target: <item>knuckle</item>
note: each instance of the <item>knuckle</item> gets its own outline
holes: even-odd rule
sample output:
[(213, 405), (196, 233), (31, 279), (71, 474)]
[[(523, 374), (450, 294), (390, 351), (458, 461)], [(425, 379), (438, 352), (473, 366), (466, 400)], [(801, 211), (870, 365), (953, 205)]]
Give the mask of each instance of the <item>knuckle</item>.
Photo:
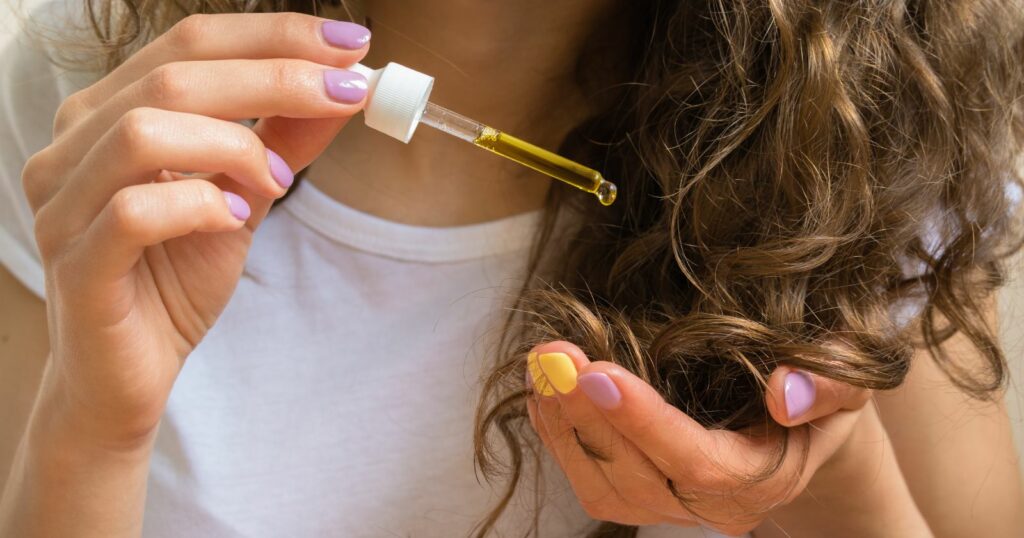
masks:
[(56, 231), (58, 227), (56, 226), (52, 216), (53, 211), (47, 206), (43, 206), (37, 214), (34, 223), (34, 228), (33, 230), (36, 244), (42, 259), (47, 260), (53, 259), (59, 252), (62, 246), (62, 242), (59, 235)]
[(247, 128), (240, 126), (236, 129), (237, 135), (228, 139), (225, 143), (229, 145), (228, 149), (238, 158), (244, 161), (259, 163), (265, 161), (267, 158), (265, 147), (263, 143), (256, 134)]
[(307, 43), (311, 30), (316, 31), (316, 27), (323, 19), (300, 13), (292, 12), (277, 13), (272, 15), (276, 38), (289, 43)]
[(108, 204), (108, 215), (111, 225), (114, 229), (122, 231), (131, 230), (140, 222), (145, 218), (146, 211), (146, 202), (135, 189), (128, 187), (115, 192)]
[(299, 61), (293, 60), (281, 60), (271, 62), (268, 68), (266, 79), (276, 91), (281, 92), (288, 97), (299, 98), (306, 92), (308, 85), (304, 83), (306, 79), (304, 71), (298, 68)]
[(279, 12), (272, 15), (275, 28), (279, 28), (286, 31), (290, 29), (294, 29), (298, 28), (304, 31), (310, 22), (319, 19), (301, 13), (293, 12)]
[(157, 67), (147, 74), (141, 81), (141, 91), (146, 98), (157, 104), (172, 105), (183, 102), (190, 91), (190, 80), (186, 64), (182, 62), (171, 62)]
[(60, 105), (57, 110), (54, 118), (53, 129), (54, 133), (58, 134), (68, 129), (77, 119), (83, 115), (86, 108), (85, 90), (79, 90), (66, 98)]
[(177, 49), (189, 50), (202, 40), (211, 30), (212, 22), (212, 16), (208, 14), (192, 14), (180, 20), (167, 32), (166, 37), (173, 45)]
[(49, 152), (49, 148), (46, 148), (34, 154), (27, 160), (23, 169), (21, 178), (23, 190), (32, 207), (37, 208), (41, 203), (41, 199), (45, 194), (47, 181), (51, 175), (51, 158)]
[(143, 107), (129, 110), (116, 123), (114, 129), (114, 135), (117, 145), (126, 152), (134, 154), (145, 153), (151, 149), (157, 135), (157, 116), (161, 113), (157, 110)]
[(196, 204), (200, 207), (206, 208), (217, 207), (223, 203), (223, 194), (216, 186), (211, 183), (204, 181), (197, 181), (193, 190), (193, 194)]

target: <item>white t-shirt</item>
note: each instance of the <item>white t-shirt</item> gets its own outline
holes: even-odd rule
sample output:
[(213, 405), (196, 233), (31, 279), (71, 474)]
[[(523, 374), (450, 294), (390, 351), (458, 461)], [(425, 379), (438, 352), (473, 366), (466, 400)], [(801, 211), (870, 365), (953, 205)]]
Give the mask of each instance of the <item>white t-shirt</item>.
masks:
[[(448, 538), (466, 535), (494, 503), (497, 492), (478, 481), (473, 468), (472, 433), (480, 378), (507, 293), (516, 289), (539, 214), (527, 214), (472, 226), (445, 228), (417, 227), (390, 222), (344, 207), (305, 182), (279, 207), (275, 208), (257, 233), (243, 276), (223, 315), (188, 360), (172, 392), (152, 456), (144, 525), (145, 537), (411, 536)], [(48, 63), (43, 55), (19, 41), (0, 57), (0, 263), (40, 297), (44, 296), (43, 273), (33, 239), (31, 214), (20, 187), (20, 172), (28, 156), (49, 144), (54, 111), (65, 97), (88, 81), (69, 76)], [(579, 506), (564, 476), (550, 461), (541, 528), (543, 537), (579, 536), (594, 525)], [(522, 536), (532, 512), (532, 496), (524, 494), (507, 511), (500, 536)], [(715, 535), (707, 530), (650, 526), (639, 533), (645, 538)]]

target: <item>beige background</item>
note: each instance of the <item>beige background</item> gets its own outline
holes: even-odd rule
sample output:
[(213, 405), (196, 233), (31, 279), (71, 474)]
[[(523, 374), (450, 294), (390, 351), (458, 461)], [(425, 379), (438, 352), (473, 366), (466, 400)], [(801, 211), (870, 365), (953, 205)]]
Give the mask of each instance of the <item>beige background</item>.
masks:
[(1000, 330), (1006, 354), (1011, 367), (1010, 387), (1007, 396), (1007, 403), (1014, 429), (1018, 456), (1024, 455), (1024, 394), (1020, 387), (1024, 374), (1024, 329), (1024, 277), (1022, 277), (1022, 262), (1019, 258), (1013, 265), (1014, 273), (1007, 287), (1002, 290), (1000, 297)]
[[(1024, 453), (1024, 394), (1018, 389), (1024, 372), (1021, 357), (1024, 352), (1024, 278), (1020, 278), (1022, 262), (1018, 261), (1013, 265), (1017, 269), (1008, 286), (1002, 292), (1000, 298), (1001, 332), (1006, 354), (1011, 364), (1011, 379), (1007, 402), (1013, 424), (1019, 456)], [(17, 17), (13, 16), (9, 10), (10, 6), (16, 6), (23, 10), (37, 4), (43, 0), (0, 0), (0, 46), (4, 46), (17, 26)]]

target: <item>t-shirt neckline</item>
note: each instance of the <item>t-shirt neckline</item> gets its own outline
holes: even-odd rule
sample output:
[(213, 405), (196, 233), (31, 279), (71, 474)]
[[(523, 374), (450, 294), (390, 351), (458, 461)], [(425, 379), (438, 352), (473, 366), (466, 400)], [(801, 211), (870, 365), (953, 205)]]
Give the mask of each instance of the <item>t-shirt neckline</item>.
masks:
[(332, 240), (366, 252), (401, 260), (431, 263), (455, 262), (494, 256), (527, 248), (532, 244), (544, 210), (537, 210), (483, 223), (449, 227), (433, 227), (410, 225), (381, 218), (349, 207), (323, 193), (308, 181), (302, 181), (280, 206), (292, 216), (313, 230)]

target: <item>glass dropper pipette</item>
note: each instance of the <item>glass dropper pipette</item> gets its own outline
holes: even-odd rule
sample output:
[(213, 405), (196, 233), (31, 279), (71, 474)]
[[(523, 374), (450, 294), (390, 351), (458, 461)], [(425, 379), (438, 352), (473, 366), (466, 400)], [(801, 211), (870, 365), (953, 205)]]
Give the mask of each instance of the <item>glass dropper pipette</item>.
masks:
[(420, 122), (497, 154), (582, 190), (596, 195), (601, 204), (608, 206), (615, 201), (617, 190), (616, 185), (604, 179), (601, 173), (566, 158), (468, 118), (431, 102), (427, 102)]
[(356, 63), (348, 69), (364, 75), (368, 83), (368, 99), (363, 111), (366, 125), (406, 143), (410, 140), (418, 124), (423, 123), (582, 190), (594, 194), (603, 205), (610, 205), (616, 200), (617, 188), (597, 171), (459, 114), (428, 101), (434, 78), (391, 61), (381, 69), (372, 69)]

